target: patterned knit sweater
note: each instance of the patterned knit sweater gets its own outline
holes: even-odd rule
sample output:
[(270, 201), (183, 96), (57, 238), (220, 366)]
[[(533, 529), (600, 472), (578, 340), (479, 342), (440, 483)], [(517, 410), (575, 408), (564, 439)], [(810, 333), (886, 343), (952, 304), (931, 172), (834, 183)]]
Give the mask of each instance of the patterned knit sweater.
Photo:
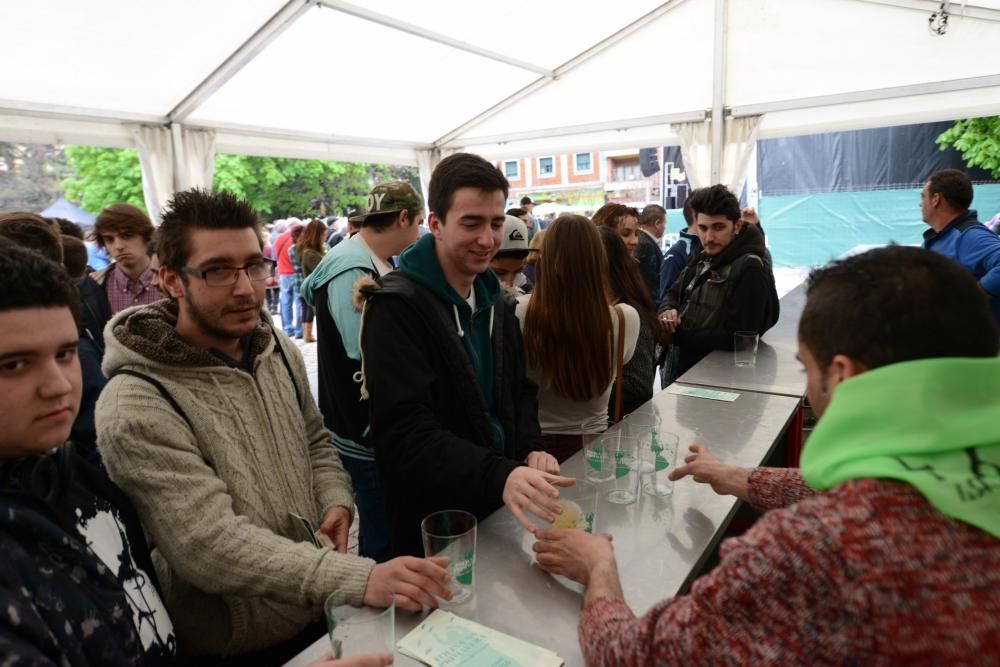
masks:
[(796, 504), (769, 512), (745, 535), (722, 543), (720, 566), (694, 583), (690, 594), (659, 603), (638, 619), (622, 600), (596, 599), (585, 607), (579, 627), (580, 643), (588, 665), (762, 664), (964, 665), (1000, 664), (1000, 541), (975, 527), (947, 518), (932, 507), (911, 485), (870, 479), (847, 482), (819, 495), (804, 487), (797, 470), (757, 469), (750, 477), (752, 501), (771, 508), (788, 501)]
[[(321, 617), (324, 599), (334, 593), (345, 603), (360, 604), (374, 562), (306, 543), (291, 512), (318, 526), (329, 507), (340, 506), (353, 510), (350, 480), (332, 446), (310, 392), (301, 355), (283, 334), (274, 334), (265, 314), (249, 340), (251, 372), (230, 367), (209, 352), (189, 346), (176, 332), (176, 304), (164, 301), (147, 307), (122, 311), (104, 329), (107, 348), (103, 369), (107, 376), (120, 367), (139, 371), (160, 381), (191, 421), (190, 426), (148, 381), (123, 374), (110, 379), (98, 402), (96, 413), (99, 448), (111, 478), (128, 494), (154, 547), (153, 558), (182, 652), (195, 655), (243, 654), (287, 640)], [(290, 364), (287, 368), (277, 348), (279, 344)]]

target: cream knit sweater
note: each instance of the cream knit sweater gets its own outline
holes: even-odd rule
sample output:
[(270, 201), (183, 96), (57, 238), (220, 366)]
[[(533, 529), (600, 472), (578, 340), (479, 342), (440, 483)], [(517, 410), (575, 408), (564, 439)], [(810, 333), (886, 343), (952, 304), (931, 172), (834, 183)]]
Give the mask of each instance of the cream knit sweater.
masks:
[[(294, 382), (277, 351), (266, 314), (251, 337), (251, 374), (227, 366), (207, 351), (189, 346), (175, 333), (176, 305), (163, 300), (154, 305), (122, 311), (105, 328), (104, 374), (126, 367), (153, 377), (162, 383), (193, 423), (193, 430), (149, 382), (122, 374), (110, 380), (95, 409), (99, 449), (112, 479), (126, 491), (136, 508), (154, 549), (153, 558), (182, 651), (195, 655), (242, 653), (267, 647), (292, 637), (321, 617), (323, 601), (331, 594), (346, 603), (360, 604), (373, 562), (300, 541), (289, 512), (300, 514), (318, 526), (328, 508), (340, 505), (353, 511), (352, 489), (313, 400), (300, 353), (281, 333), (277, 334), (294, 373)], [(303, 402), (296, 404), (296, 384)]]

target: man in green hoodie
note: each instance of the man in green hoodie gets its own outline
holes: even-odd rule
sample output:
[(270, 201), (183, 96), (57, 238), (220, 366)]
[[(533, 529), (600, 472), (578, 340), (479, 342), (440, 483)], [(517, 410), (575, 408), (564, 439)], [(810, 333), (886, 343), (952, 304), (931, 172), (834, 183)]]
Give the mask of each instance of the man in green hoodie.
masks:
[(372, 441), (386, 505), (391, 544), (394, 554), (422, 554), (420, 521), (429, 514), (444, 509), (464, 509), (483, 519), (505, 503), (527, 529), (533, 529), (525, 511), (551, 522), (558, 511), (556, 486), (573, 483), (557, 475), (558, 463), (544, 452), (537, 417), (537, 386), (526, 377), (513, 301), (504, 299), (498, 281), (488, 265), (501, 243), (508, 183), (498, 168), (477, 156), (457, 153), (439, 163), (429, 184), (429, 233), (401, 254), (399, 270), (381, 278), (381, 287), (370, 294), (362, 326), (362, 395), (369, 399)]
[(587, 665), (681, 664), (694, 661), (706, 664), (999, 664), (1000, 652), (1000, 367), (996, 329), (986, 300), (975, 282), (958, 263), (917, 248), (889, 247), (854, 256), (813, 272), (799, 327), (799, 356), (807, 376), (807, 394), (820, 419), (803, 452), (800, 470), (772, 468), (741, 469), (721, 464), (700, 447), (670, 476), (675, 480), (687, 475), (769, 511), (745, 535), (722, 543), (720, 565), (693, 583), (689, 594), (659, 603), (639, 619), (624, 602), (611, 543), (602, 536), (573, 531), (538, 531), (538, 565), (586, 584), (579, 634)]

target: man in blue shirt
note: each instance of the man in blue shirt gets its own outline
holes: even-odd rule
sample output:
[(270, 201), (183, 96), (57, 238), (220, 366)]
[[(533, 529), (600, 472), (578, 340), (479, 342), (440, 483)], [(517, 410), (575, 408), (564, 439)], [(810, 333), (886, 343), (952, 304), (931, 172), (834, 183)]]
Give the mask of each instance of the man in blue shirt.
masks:
[(1000, 323), (1000, 238), (977, 220), (977, 211), (969, 208), (973, 199), (973, 190), (971, 182), (967, 175), (957, 170), (947, 169), (933, 173), (921, 192), (920, 207), (923, 221), (931, 227), (924, 234), (924, 247), (957, 261), (979, 281), (979, 285), (989, 299), (994, 320)]

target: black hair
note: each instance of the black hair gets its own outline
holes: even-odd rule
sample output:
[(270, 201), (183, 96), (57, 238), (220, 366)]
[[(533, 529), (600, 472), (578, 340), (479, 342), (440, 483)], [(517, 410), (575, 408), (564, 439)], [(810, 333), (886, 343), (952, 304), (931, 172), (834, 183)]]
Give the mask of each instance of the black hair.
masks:
[(686, 196), (682, 209), (682, 214), (688, 228), (694, 223), (694, 212), (691, 207), (691, 196), (698, 190), (694, 190), (687, 198)]
[(79, 295), (64, 267), (35, 251), (22, 247), (11, 241), (0, 238), (0, 274), (7, 277), (3, 290), (0, 290), (0, 312), (34, 308), (58, 307), (63, 306), (69, 308), (76, 318), (79, 313)]
[(935, 172), (928, 178), (928, 194), (939, 194), (957, 211), (965, 211), (970, 207), (973, 200), (973, 189), (971, 181), (967, 175), (961, 171), (953, 169), (946, 169)]
[(62, 246), (56, 224), (46, 219), (31, 213), (20, 212), (0, 214), (0, 236), (5, 237), (19, 246), (41, 253), (47, 258), (57, 263), (62, 263)]
[(697, 214), (713, 216), (718, 215), (723, 215), (735, 224), (742, 216), (738, 198), (725, 186), (720, 183), (712, 186), (698, 189), (691, 194), (685, 202), (690, 204), (693, 214), (692, 219)]
[(58, 217), (48, 217), (47, 219), (58, 225), (61, 235), (70, 236), (78, 239), (81, 241), (85, 241), (85, 235), (81, 226), (67, 219)]
[(530, 197), (531, 196), (523, 196), (520, 200), (520, 202), (519, 202), (522, 206), (526, 205), (530, 205), (534, 203), (533, 202)]
[(810, 274), (806, 302), (799, 324), (799, 337), (821, 368), (826, 368), (836, 354), (843, 354), (862, 363), (870, 369), (910, 360), (943, 357), (995, 357), (998, 353), (998, 331), (986, 299), (974, 278), (956, 262), (936, 253), (913, 247), (891, 246), (862, 253), (815, 270)]
[(518, 217), (529, 214), (527, 210), (520, 208), (511, 208), (506, 211), (506, 215), (510, 215), (516, 217)]
[(502, 172), (494, 165), (477, 155), (466, 153), (457, 153), (442, 160), (433, 171), (428, 188), (428, 203), (430, 211), (436, 214), (443, 223), (453, 202), (454, 193), (461, 188), (471, 187), (486, 193), (501, 191), (505, 200), (509, 194), (509, 184)]
[(87, 271), (88, 259), (87, 249), (83, 241), (74, 236), (64, 234), (61, 237), (61, 241), (63, 253), (63, 265), (72, 280), (77, 280), (83, 277)]
[(257, 237), (261, 238), (261, 224), (257, 213), (249, 204), (226, 191), (213, 193), (195, 188), (176, 193), (168, 202), (161, 216), (161, 223), (156, 235), (156, 248), (160, 265), (176, 271), (185, 266), (190, 254), (189, 239), (191, 229), (252, 229)]

